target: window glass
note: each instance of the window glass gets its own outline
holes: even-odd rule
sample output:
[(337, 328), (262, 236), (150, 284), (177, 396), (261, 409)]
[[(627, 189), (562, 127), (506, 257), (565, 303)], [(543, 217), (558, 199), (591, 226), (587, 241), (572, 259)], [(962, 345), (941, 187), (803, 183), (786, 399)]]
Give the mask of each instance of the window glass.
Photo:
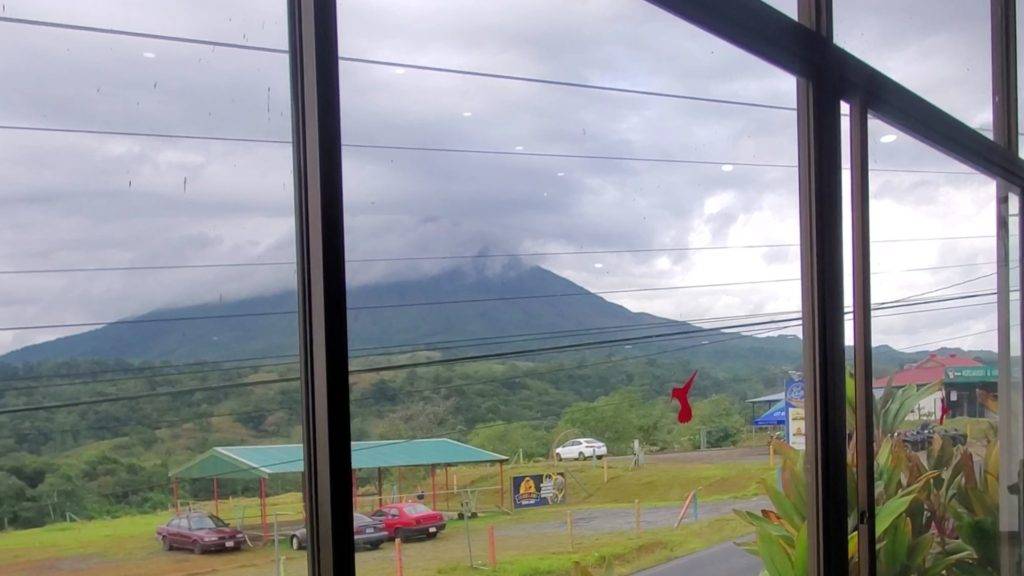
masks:
[(881, 0), (844, 0), (834, 3), (834, 35), (835, 43), (987, 136), (992, 137), (991, 29), (989, 3), (948, 0), (907, 0), (896, 2)]
[[(878, 530), (878, 574), (897, 574), (906, 565), (935, 566), (958, 553), (970, 554), (963, 570), (988, 573), (1015, 573), (1005, 567), (1016, 564), (1019, 549), (1013, 540), (1018, 529), (1019, 401), (1019, 380), (999, 373), (1002, 365), (997, 337), (1000, 320), (996, 304), (997, 270), (997, 198), (993, 181), (953, 161), (877, 121), (870, 128), (871, 235), (874, 247), (885, 246), (872, 252), (872, 278), (876, 461), (876, 515), (887, 520)], [(887, 240), (901, 235), (917, 241), (894, 243)], [(915, 169), (913, 173), (893, 171), (896, 166)], [(914, 272), (892, 272), (909, 264)]]
[[(785, 515), (793, 534), (764, 542), (765, 549), (784, 553), (804, 522), (801, 307), (795, 79), (644, 2), (449, 2), (427, 6), (359, 1), (340, 3), (343, 158), (353, 449), (363, 463), (356, 472), (356, 507), (365, 512), (388, 502), (412, 501), (447, 514), (447, 528), (422, 546), (402, 546), (404, 561), (427, 573), (462, 569), (486, 559), (492, 526), (499, 568), (527, 573), (538, 561), (567, 573), (574, 558), (601, 572), (605, 551), (620, 571), (659, 565), (673, 573), (701, 572), (699, 550), (746, 573), (758, 573), (762, 562), (736, 545), (750, 546), (760, 530), (776, 535)], [(395, 548), (386, 542), (381, 555), (356, 554), (358, 573), (378, 574), (393, 567)], [(456, 440), (478, 459), (441, 456), (398, 465)], [(781, 490), (790, 505), (773, 506), (766, 491)], [(604, 443), (608, 453), (583, 445), (584, 437)]]
[[(46, 0), (6, 0), (0, 8), (0, 66), (6, 89), (0, 91), (0, 328), (0, 574), (131, 574), (240, 573), (239, 563), (273, 567), (276, 553), (286, 558), (289, 574), (304, 573), (306, 552), (273, 546), (275, 528), (282, 541), (304, 525), (296, 291), (290, 97), (286, 3), (276, 1), (143, 3), (126, 0), (72, 3)], [(182, 554), (158, 530), (189, 527), (188, 519), (168, 520), (191, 511), (218, 514), (248, 536), (240, 555)], [(209, 526), (209, 516), (191, 518)]]

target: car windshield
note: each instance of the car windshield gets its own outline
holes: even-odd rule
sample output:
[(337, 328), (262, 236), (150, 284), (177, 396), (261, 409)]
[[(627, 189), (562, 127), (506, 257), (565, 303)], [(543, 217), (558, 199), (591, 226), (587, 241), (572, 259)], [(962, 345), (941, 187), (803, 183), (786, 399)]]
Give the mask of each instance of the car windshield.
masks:
[(228, 525), (222, 520), (215, 516), (194, 516), (189, 518), (190, 527), (194, 530), (211, 529), (225, 527)]
[(425, 506), (421, 504), (412, 504), (405, 507), (406, 512), (410, 514), (420, 514), (428, 512), (431, 512), (431, 510)]

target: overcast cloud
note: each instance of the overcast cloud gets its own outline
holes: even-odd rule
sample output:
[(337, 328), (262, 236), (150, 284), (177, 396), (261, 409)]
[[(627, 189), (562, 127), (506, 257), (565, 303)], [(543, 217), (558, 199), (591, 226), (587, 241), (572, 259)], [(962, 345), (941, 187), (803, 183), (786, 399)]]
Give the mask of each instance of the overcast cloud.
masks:
[[(709, 165), (345, 148), (346, 244), (350, 258), (502, 252), (638, 249), (798, 242), (797, 170), (795, 112), (623, 94), (345, 62), (342, 72), (343, 138), (347, 144), (428, 147), (701, 160)], [(287, 144), (247, 143), (0, 130), (0, 270), (120, 265), (287, 261), (294, 258), (291, 151)], [(343, 55), (795, 107), (795, 79), (640, 1), (426, 2), (343, 1), (340, 12)], [(290, 138), (287, 58), (282, 55), (0, 23), (0, 124), (275, 139)], [(988, 8), (964, 2), (837, 2), (837, 37), (842, 44), (975, 127), (991, 126)], [(0, 276), (0, 318), (4, 326), (115, 319), (166, 306), (267, 293), (294, 283), (293, 267)], [(286, 48), (284, 2), (6, 1), (2, 15)], [(799, 277), (799, 252), (796, 247), (532, 258), (594, 291)], [(892, 239), (995, 234), (994, 185), (984, 176), (873, 172), (873, 238)], [(989, 240), (876, 244), (874, 297), (880, 303), (994, 272), (995, 243)], [(798, 310), (800, 285), (791, 281), (738, 287), (616, 295), (614, 300), (634, 310), (680, 319)], [(994, 305), (878, 319), (874, 341), (900, 347), (995, 328)], [(878, 139), (896, 131), (872, 121), (872, 165), (883, 170), (967, 170), (903, 135), (884, 145)], [(349, 265), (353, 283), (434, 273), (441, 263)], [(0, 352), (68, 333), (60, 330), (0, 331)], [(994, 333), (949, 340), (950, 345), (993, 348)], [(989, 278), (945, 291), (952, 293), (993, 288)], [(892, 271), (953, 264), (980, 265), (921, 272)]]

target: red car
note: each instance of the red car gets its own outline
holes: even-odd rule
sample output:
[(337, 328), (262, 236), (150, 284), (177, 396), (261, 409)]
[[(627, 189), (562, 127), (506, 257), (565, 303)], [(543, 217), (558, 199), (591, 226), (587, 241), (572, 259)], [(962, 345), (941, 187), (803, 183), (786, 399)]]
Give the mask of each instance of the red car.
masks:
[(447, 527), (443, 514), (431, 510), (422, 504), (418, 503), (396, 503), (385, 505), (373, 513), (370, 517), (383, 524), (389, 538), (393, 539), (398, 538), (405, 540), (412, 537), (423, 536), (427, 538), (434, 538)]
[(245, 542), (245, 536), (241, 531), (229, 527), (226, 522), (214, 515), (203, 512), (191, 512), (178, 515), (166, 524), (156, 529), (156, 536), (165, 550), (182, 549), (188, 549), (197, 554), (218, 550), (240, 550)]

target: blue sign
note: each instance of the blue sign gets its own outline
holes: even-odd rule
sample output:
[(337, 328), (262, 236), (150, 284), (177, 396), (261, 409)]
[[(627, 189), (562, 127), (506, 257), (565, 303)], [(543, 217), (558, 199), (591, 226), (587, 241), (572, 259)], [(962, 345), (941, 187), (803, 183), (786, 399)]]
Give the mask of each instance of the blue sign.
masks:
[(561, 503), (565, 502), (566, 488), (565, 477), (563, 473), (548, 473), (518, 476), (513, 476), (512, 484), (513, 508), (529, 508)]
[(803, 378), (791, 373), (791, 377), (787, 379), (785, 395), (786, 401), (786, 432), (788, 444), (796, 449), (803, 450), (806, 444), (806, 425), (804, 405), (805, 389)]

